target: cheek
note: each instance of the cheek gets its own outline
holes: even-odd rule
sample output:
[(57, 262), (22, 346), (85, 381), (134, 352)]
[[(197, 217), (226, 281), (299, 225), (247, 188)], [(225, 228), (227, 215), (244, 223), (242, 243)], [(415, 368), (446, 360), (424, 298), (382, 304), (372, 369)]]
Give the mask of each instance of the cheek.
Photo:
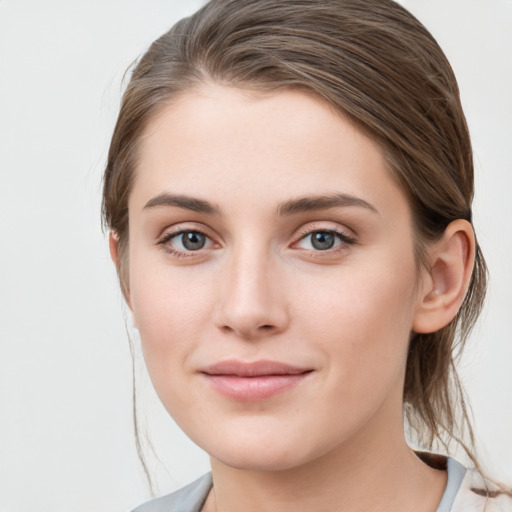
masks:
[(146, 365), (157, 390), (160, 383), (172, 381), (172, 376), (177, 374), (176, 370), (183, 368), (199, 342), (203, 337), (209, 316), (210, 292), (203, 279), (190, 277), (186, 272), (177, 272), (171, 267), (162, 266), (158, 267), (151, 263), (142, 265), (137, 258), (133, 258), (130, 270), (130, 288), (131, 304), (134, 322), (140, 334)]
[(313, 283), (311, 279), (300, 279), (296, 296), (301, 299), (298, 308), (312, 320), (319, 330), (339, 329), (339, 335), (359, 329), (386, 331), (394, 327), (399, 328), (410, 322), (414, 305), (415, 266), (412, 261), (404, 265), (391, 265), (382, 260), (379, 264), (370, 264), (365, 266), (341, 268), (338, 272), (317, 277)]
[(208, 316), (206, 292), (205, 287), (194, 286), (189, 279), (180, 279), (180, 275), (173, 275), (171, 279), (166, 273), (146, 271), (134, 266), (131, 272), (131, 291), (133, 318), (140, 335), (144, 360), (155, 391), (171, 416), (176, 419), (193, 417), (198, 414), (195, 404), (189, 393), (193, 388), (189, 370), (190, 361), (200, 342), (204, 337), (205, 318)]
[(302, 299), (302, 329), (308, 340), (314, 340), (325, 355), (326, 362), (332, 369), (333, 378), (344, 378), (344, 390), (356, 396), (363, 396), (378, 383), (385, 385), (402, 374), (405, 364), (414, 310), (414, 285), (416, 277), (415, 263), (411, 260), (405, 264), (391, 265), (385, 261), (360, 268), (346, 268), (336, 277), (317, 284), (313, 290), (304, 283), (305, 288), (300, 295)]

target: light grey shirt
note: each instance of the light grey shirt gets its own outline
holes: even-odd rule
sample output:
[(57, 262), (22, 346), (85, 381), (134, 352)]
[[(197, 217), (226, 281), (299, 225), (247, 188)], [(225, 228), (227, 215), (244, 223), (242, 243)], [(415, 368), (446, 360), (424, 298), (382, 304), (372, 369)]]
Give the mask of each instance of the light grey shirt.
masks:
[[(469, 485), (470, 481), (474, 483), (475, 477), (473, 470), (468, 470), (460, 463), (454, 459), (447, 457), (447, 485), (440, 503), (436, 512), (480, 512), (490, 499), (472, 492), (473, 484)], [(212, 475), (208, 473), (192, 483), (171, 494), (151, 501), (136, 508), (133, 512), (200, 512), (212, 485)], [(510, 508), (498, 506), (499, 508), (491, 509), (498, 511), (512, 511), (512, 499)], [(464, 480), (468, 480), (467, 485), (463, 485)]]

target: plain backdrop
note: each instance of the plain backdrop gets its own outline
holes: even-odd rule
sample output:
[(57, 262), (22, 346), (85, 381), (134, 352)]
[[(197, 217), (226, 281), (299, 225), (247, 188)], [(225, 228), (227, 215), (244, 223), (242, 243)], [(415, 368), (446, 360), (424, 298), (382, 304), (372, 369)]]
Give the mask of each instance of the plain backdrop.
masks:
[[(0, 511), (9, 512), (124, 512), (151, 497), (136, 455), (132, 419), (131, 361), (124, 320), (125, 313), (99, 220), (101, 175), (121, 93), (123, 73), (132, 60), (179, 18), (191, 13), (203, 3), (198, 0), (0, 0)], [(487, 306), (459, 367), (472, 402), (483, 461), (491, 472), (512, 482), (512, 217), (512, 0), (406, 0), (402, 2), (429, 28), (445, 50), (458, 76), (464, 105), (473, 138), (477, 172), (475, 223), (492, 275)], [(149, 457), (161, 493), (168, 492), (206, 471), (208, 459), (175, 426), (156, 401), (138, 361), (141, 420), (152, 433), (153, 444), (163, 464)]]

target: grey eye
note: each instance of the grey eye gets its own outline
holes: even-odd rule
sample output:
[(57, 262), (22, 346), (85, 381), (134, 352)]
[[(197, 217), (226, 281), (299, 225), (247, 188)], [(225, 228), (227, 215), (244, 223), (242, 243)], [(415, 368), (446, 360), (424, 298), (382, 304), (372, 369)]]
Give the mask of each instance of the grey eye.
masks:
[(183, 247), (187, 250), (192, 251), (196, 251), (201, 249), (205, 246), (207, 237), (203, 234), (199, 232), (193, 231), (187, 231), (178, 236), (181, 238), (181, 243)]
[(330, 232), (318, 231), (310, 234), (312, 247), (318, 250), (327, 250), (333, 248), (335, 244), (336, 240), (336, 235)]
[(355, 238), (341, 231), (334, 229), (316, 229), (318, 230), (313, 230), (303, 236), (299, 241), (294, 244), (293, 247), (315, 252), (328, 251), (330, 252), (347, 247), (356, 243)]

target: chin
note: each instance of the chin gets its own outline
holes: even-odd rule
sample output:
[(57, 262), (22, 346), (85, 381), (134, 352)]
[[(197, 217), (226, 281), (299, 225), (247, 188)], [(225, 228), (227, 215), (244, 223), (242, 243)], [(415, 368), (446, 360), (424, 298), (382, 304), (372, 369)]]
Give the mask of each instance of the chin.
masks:
[(284, 471), (292, 469), (302, 465), (307, 461), (307, 456), (304, 461), (297, 453), (275, 452), (266, 449), (262, 451), (261, 446), (253, 450), (243, 449), (223, 452), (216, 450), (217, 454), (212, 453), (212, 457), (224, 465), (234, 469), (247, 471), (262, 472), (269, 472)]
[(306, 465), (323, 456), (332, 448), (324, 440), (316, 439), (309, 439), (300, 432), (294, 433), (267, 430), (265, 434), (246, 431), (244, 436), (231, 434), (226, 436), (219, 442), (219, 438), (196, 440), (199, 445), (215, 460), (224, 465), (239, 470), (265, 472), (286, 471)]

